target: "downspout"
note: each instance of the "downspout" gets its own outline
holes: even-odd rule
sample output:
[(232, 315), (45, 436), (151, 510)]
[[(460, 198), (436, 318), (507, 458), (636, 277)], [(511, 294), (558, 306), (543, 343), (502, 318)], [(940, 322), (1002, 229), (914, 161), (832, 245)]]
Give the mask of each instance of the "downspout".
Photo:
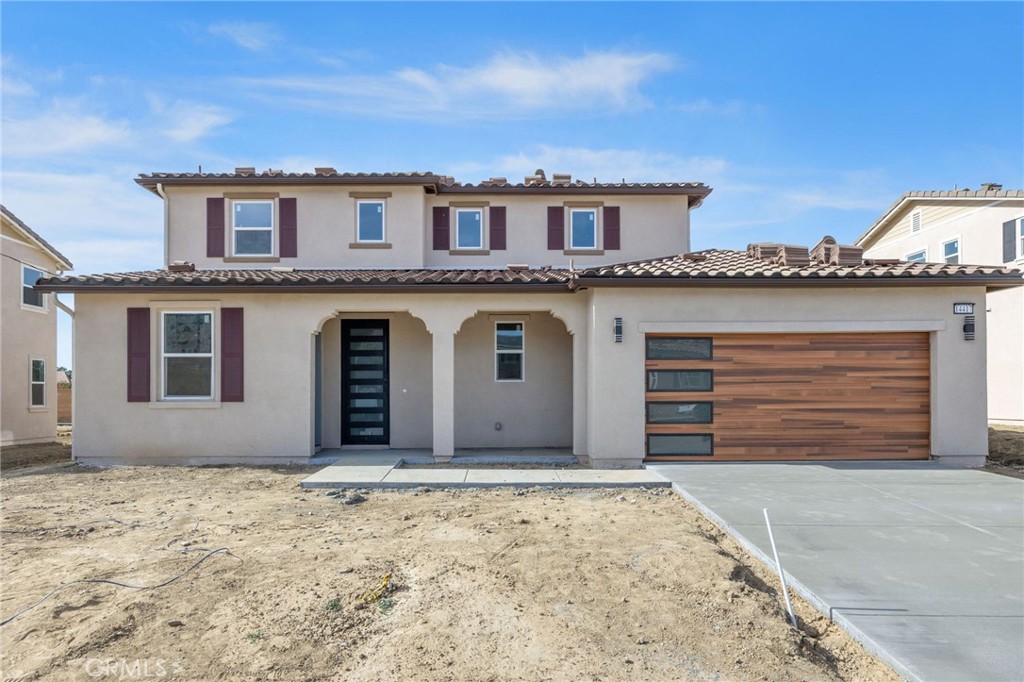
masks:
[(156, 193), (162, 198), (164, 202), (163, 229), (164, 233), (164, 258), (163, 260), (165, 268), (169, 266), (169, 236), (168, 232), (169, 226), (169, 200), (163, 189), (162, 183), (156, 183)]

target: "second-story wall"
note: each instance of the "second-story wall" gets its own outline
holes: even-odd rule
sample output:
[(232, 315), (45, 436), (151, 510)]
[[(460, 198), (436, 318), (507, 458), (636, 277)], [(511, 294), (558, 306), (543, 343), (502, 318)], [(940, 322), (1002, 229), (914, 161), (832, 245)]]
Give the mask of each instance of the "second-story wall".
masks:
[[(604, 194), (550, 193), (534, 195), (497, 192), (491, 194), (427, 193), (422, 185), (262, 185), (250, 187), (237, 185), (165, 186), (169, 201), (166, 261), (191, 261), (200, 269), (268, 268), (276, 266), (306, 268), (488, 268), (517, 264), (567, 266), (570, 260), (581, 267), (682, 253), (690, 249), (688, 197), (683, 195)], [(272, 207), (273, 234), (266, 255), (238, 255), (234, 248), (233, 218), (235, 202), (267, 201)], [(478, 207), (483, 221), (481, 248), (460, 249), (456, 242), (458, 210)], [(383, 208), (384, 235), (382, 240), (360, 240), (357, 231), (359, 202), (380, 202)], [(593, 208), (596, 219), (596, 242), (592, 248), (571, 248), (571, 210)], [(449, 240), (445, 249), (435, 241), (435, 209), (449, 209)], [(549, 248), (550, 214), (552, 207), (562, 215), (564, 236), (558, 248)], [(492, 209), (503, 209), (505, 221), (505, 248), (492, 239)], [(288, 212), (294, 210), (295, 255), (289, 254), (283, 229), (292, 224)], [(224, 231), (213, 233), (223, 255), (209, 255), (210, 220)], [(605, 228), (618, 218), (618, 244), (608, 237)]]

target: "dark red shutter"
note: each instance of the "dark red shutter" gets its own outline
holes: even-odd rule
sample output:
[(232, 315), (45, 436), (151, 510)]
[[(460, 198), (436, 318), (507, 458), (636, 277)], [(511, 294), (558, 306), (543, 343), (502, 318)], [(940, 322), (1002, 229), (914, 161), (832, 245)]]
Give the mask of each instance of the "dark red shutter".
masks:
[(564, 210), (562, 206), (548, 206), (548, 227), (547, 225), (548, 250), (556, 250), (561, 251), (565, 249), (565, 241)]
[(433, 207), (433, 214), (432, 230), (433, 236), (433, 250), (441, 250), (446, 251), (450, 249), (450, 211), (448, 207)]
[(620, 243), (620, 207), (616, 206), (606, 206), (603, 210), (603, 248), (606, 250), (618, 250), (621, 248)]
[(244, 398), (244, 351), (243, 308), (221, 308), (221, 402), (242, 402)]
[(127, 308), (127, 402), (150, 402), (150, 312), (149, 308)]
[(224, 257), (225, 249), (225, 200), (221, 198), (207, 198), (207, 257)]
[(490, 249), (495, 250), (506, 250), (506, 207), (502, 206), (492, 206), (489, 211), (490, 227)]
[(280, 237), (280, 258), (292, 258), (297, 257), (297, 202), (295, 198), (280, 198), (279, 203)]
[(1002, 240), (1003, 262), (1008, 263), (1015, 260), (1016, 255), (1017, 225), (1017, 220), (1011, 220), (1002, 224)]

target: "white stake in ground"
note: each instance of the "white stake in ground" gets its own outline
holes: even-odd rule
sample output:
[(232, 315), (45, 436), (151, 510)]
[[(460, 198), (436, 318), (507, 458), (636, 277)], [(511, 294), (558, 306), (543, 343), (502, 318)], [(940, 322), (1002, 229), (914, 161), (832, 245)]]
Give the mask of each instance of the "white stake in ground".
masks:
[(781, 565), (772, 530), (767, 507), (763, 511), (778, 573), (779, 575), (785, 602), (791, 624), (794, 628), (798, 628), (797, 623), (792, 607), (785, 578), (784, 571)]

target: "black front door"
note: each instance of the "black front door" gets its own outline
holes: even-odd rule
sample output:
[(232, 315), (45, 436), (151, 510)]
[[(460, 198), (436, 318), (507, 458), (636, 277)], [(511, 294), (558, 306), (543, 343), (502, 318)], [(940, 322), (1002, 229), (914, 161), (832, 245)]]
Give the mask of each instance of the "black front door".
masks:
[(342, 320), (342, 405), (341, 416), (343, 444), (389, 444), (389, 436), (388, 320)]

